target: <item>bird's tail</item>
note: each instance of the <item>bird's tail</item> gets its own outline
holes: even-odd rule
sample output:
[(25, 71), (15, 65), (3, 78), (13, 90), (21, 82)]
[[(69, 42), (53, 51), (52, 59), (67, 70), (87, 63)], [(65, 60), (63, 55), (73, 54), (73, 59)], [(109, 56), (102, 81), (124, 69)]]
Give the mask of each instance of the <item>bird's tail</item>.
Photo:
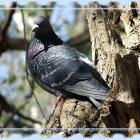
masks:
[(101, 106), (101, 103), (94, 99), (90, 97), (89, 97), (93, 104), (98, 108), (102, 107)]

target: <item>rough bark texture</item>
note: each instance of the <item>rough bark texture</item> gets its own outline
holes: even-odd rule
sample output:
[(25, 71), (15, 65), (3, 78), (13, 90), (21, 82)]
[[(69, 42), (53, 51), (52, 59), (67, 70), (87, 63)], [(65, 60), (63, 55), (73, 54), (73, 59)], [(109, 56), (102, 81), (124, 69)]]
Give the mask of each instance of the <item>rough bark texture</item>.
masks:
[(124, 6), (120, 4), (116, 3), (112, 3), (106, 6), (101, 5), (97, 3), (91, 3), (86, 7), (91, 8), (126, 8), (124, 7), (130, 8), (129, 10), (109, 9), (101, 9), (87, 10), (87, 17), (92, 46), (93, 61), (97, 68), (100, 72), (102, 76), (108, 83), (112, 88), (112, 92), (110, 94), (111, 97), (109, 101), (111, 106), (109, 107), (104, 104), (99, 112), (92, 104), (87, 101), (80, 101), (73, 99), (61, 100), (55, 110), (46, 124), (46, 128), (105, 128), (107, 129), (104, 131), (91, 131), (86, 129), (82, 131), (81, 130), (71, 131), (66, 130), (66, 131), (61, 130), (53, 131), (44, 131), (44, 134), (47, 135), (59, 132), (66, 136), (75, 133), (81, 133), (85, 135), (85, 136), (89, 136), (96, 132), (100, 132), (107, 136), (117, 132), (123, 133), (127, 136), (131, 136), (136, 133), (138, 133), (138, 130), (132, 131), (110, 131), (109, 127), (110, 128), (136, 128), (140, 127), (140, 88), (140, 70), (138, 64), (138, 58), (140, 55), (140, 10), (131, 10), (131, 7), (139, 7), (140, 4), (134, 2), (128, 6)]
[[(87, 128), (98, 128), (98, 127), (102, 128), (106, 128), (104, 123), (102, 122), (99, 111), (89, 102), (87, 101), (80, 101), (76, 99), (70, 99), (64, 100), (66, 99), (61, 99), (54, 111), (51, 115), (45, 126), (46, 129), (41, 133), (46, 136), (50, 136), (52, 134), (59, 133), (66, 137), (76, 133), (80, 133), (84, 135), (85, 136), (90, 136), (98, 131), (98, 132), (108, 136), (109, 135), (107, 129), (103, 130), (98, 130), (94, 131)], [(59, 129), (54, 129), (52, 128), (57, 128)], [(80, 129), (83, 128), (85, 129)], [(50, 128), (52, 129), (49, 129)]]
[[(111, 96), (115, 97), (117, 101), (112, 101), (110, 111), (108, 115), (103, 118), (104, 122), (108, 128), (110, 127), (119, 128), (123, 128), (140, 127), (140, 120), (139, 122), (140, 114), (140, 72), (138, 64), (138, 56), (140, 56), (140, 11), (130, 9), (133, 7), (139, 7), (139, 4), (133, 3), (128, 6), (124, 6), (120, 4), (116, 3), (112, 3), (107, 6), (102, 6), (97, 3), (90, 3), (87, 7), (94, 8), (102, 7), (107, 8), (131, 8), (128, 10), (121, 10), (117, 9), (111, 10), (87, 10), (87, 16), (88, 22), (92, 45), (93, 62), (95, 63), (97, 68), (100, 72), (105, 80), (107, 81), (114, 91)], [(125, 135), (132, 135), (132, 132), (127, 132), (126, 130)]]

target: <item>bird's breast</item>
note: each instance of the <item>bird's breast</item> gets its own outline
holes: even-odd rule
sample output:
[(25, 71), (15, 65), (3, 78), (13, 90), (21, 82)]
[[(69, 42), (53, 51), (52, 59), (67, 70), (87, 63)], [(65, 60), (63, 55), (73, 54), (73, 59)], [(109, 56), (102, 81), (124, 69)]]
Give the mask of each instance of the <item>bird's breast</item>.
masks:
[(28, 56), (29, 60), (31, 60), (39, 53), (45, 49), (44, 45), (42, 44), (38, 44), (40, 45), (35, 45), (31, 48), (28, 50)]

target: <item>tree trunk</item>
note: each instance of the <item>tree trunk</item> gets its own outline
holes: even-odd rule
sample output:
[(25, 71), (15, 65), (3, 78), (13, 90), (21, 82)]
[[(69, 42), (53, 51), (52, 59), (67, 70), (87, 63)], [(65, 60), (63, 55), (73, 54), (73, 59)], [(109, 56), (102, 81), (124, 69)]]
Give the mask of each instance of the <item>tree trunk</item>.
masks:
[[(47, 135), (60, 132), (66, 136), (70, 135), (74, 133), (81, 133), (86, 136), (90, 136), (94, 133), (98, 132), (108, 136), (116, 132), (124, 133), (126, 136), (130, 136), (136, 133), (139, 133), (137, 129), (131, 131), (124, 129), (126, 131), (112, 131), (108, 128), (136, 128), (140, 127), (140, 120), (139, 122), (140, 114), (140, 71), (138, 62), (138, 58), (140, 55), (140, 10), (133, 10), (130, 8), (140, 7), (140, 4), (132, 2), (130, 6), (124, 6), (120, 4), (116, 3), (111, 3), (106, 6), (101, 5), (97, 3), (91, 3), (86, 7), (91, 8), (95, 8), (95, 9), (87, 9), (87, 17), (89, 29), (92, 45), (93, 62), (104, 79), (112, 88), (110, 95), (110, 107), (103, 105), (100, 113), (92, 104), (87, 101), (81, 101), (74, 99), (61, 100), (55, 110), (46, 124), (46, 128), (106, 128), (99, 131), (92, 131), (88, 129), (78, 129), (49, 131), (44, 131), (44, 134)], [(122, 8), (126, 7), (131, 9), (124, 10), (120, 9), (97, 9), (96, 8)]]
[[(127, 128), (140, 127), (140, 120), (139, 122), (140, 114), (140, 72), (138, 64), (138, 56), (140, 56), (140, 11), (131, 9), (132, 8), (139, 7), (140, 5), (136, 3), (131, 3), (131, 5), (124, 7), (125, 8), (130, 8), (129, 10), (114, 9), (88, 10), (87, 15), (88, 22), (92, 45), (93, 61), (104, 79), (105, 79), (112, 88), (114, 92), (110, 95), (117, 99), (111, 103), (110, 114), (104, 118), (105, 125), (109, 128), (111, 127), (116, 128)], [(92, 3), (87, 6), (93, 8), (103, 7), (106, 8), (123, 8), (123, 7), (124, 6), (117, 3), (112, 3), (107, 6), (102, 6), (97, 3)], [(132, 132), (125, 131), (125, 135), (131, 135)]]

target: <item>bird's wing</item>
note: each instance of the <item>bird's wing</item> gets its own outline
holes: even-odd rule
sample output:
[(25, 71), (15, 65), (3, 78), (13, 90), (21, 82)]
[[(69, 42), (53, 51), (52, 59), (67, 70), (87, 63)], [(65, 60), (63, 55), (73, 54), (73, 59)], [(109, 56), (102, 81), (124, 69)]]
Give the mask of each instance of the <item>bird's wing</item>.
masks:
[[(76, 71), (74, 73), (66, 82), (59, 86), (66, 91), (70, 92), (75, 93), (82, 96), (86, 96), (90, 98), (95, 99), (105, 100), (109, 97), (108, 92), (110, 89), (106, 83), (102, 78), (98, 71), (89, 65), (81, 61), (80, 66), (79, 64), (79, 69)], [(83, 73), (88, 75), (85, 80), (81, 80), (80, 77), (82, 77)]]
[[(88, 69), (84, 66), (82, 62), (77, 59), (68, 57), (64, 57), (63, 55), (56, 55), (51, 54), (49, 59), (46, 59), (46, 60), (45, 64), (44, 62), (39, 64), (38, 66), (38, 71), (37, 72), (40, 79), (44, 82), (50, 84), (50, 86), (55, 87), (61, 85), (65, 83), (66, 84), (73, 85), (79, 81), (88, 79), (89, 78), (92, 76), (90, 72), (88, 72)], [(41, 66), (39, 66), (39, 65), (43, 65)], [(42, 53), (44, 53), (43, 51)]]
[[(65, 92), (65, 91), (83, 96), (91, 97), (92, 98), (97, 99), (106, 100), (108, 89), (102, 84), (102, 80), (100, 74), (92, 67), (79, 58), (77, 54), (70, 49), (70, 51), (68, 48), (62, 47), (63, 48), (62, 50), (58, 48), (55, 51), (49, 50), (50, 52), (47, 53), (50, 55), (44, 55), (48, 57), (46, 60), (45, 64), (37, 73), (39, 74), (39, 78), (43, 81), (42, 82), (50, 84), (50, 86), (60, 89)], [(57, 52), (57, 53), (54, 52), (58, 51)]]
[(95, 66), (88, 58), (88, 57), (75, 49), (73, 49), (81, 61), (83, 61), (87, 66), (88, 64), (88, 66), (90, 70), (90, 71), (95, 79), (99, 81), (98, 82), (107, 88), (110, 89), (110, 88), (107, 84), (103, 79), (100, 74), (97, 70)]

